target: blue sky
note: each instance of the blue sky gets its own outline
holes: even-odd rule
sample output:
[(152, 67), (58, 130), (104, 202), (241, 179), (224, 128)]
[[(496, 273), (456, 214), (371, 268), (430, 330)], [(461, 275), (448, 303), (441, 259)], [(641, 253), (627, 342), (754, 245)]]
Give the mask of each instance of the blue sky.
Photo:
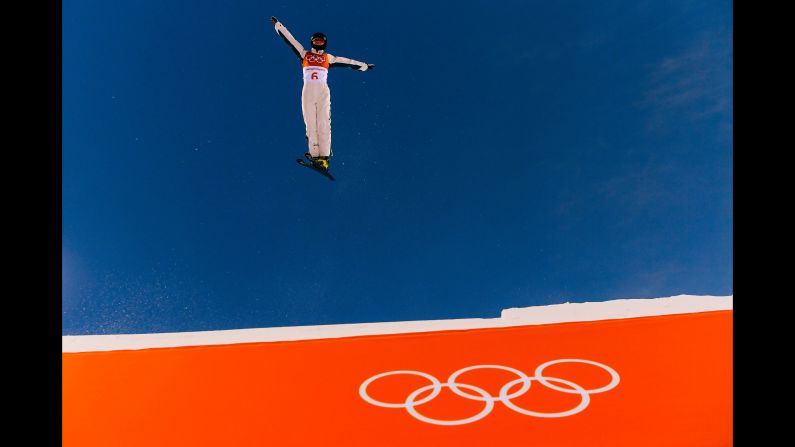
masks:
[[(498, 316), (502, 308), (623, 298), (732, 294), (732, 3), (727, 1), (393, 2), (265, 2), (83, 1), (63, 2), (63, 334), (166, 332), (316, 324)], [(294, 163), (306, 150), (300, 100), (301, 66), (268, 21), (276, 15), (302, 43), (316, 30), (328, 34), (328, 52), (377, 65), (371, 73), (332, 68), (330, 75), (334, 183)]]

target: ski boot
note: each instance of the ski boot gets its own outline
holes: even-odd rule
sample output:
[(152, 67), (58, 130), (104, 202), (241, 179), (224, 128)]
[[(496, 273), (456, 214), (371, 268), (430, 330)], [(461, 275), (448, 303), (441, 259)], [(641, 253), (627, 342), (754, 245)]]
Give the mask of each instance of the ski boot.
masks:
[(329, 156), (322, 156), (314, 157), (308, 152), (304, 154), (306, 159), (317, 169), (320, 169), (327, 172), (329, 165)]
[(329, 157), (325, 156), (320, 156), (312, 159), (312, 162), (315, 167), (324, 171), (328, 171), (329, 167)]

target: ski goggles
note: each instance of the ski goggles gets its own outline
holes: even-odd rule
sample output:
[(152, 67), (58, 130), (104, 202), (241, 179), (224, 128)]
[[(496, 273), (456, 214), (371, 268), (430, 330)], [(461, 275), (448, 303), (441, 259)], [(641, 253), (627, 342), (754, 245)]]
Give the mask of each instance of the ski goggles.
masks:
[(326, 43), (326, 39), (319, 37), (317, 37), (311, 40), (312, 43), (317, 45), (321, 45)]

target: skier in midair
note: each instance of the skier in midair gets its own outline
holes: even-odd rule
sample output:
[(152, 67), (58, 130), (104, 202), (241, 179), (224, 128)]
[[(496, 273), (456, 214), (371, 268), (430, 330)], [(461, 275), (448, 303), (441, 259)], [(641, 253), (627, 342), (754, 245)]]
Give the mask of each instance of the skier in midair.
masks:
[(308, 147), (308, 152), (304, 155), (315, 167), (327, 172), (329, 167), (329, 159), (332, 154), (331, 148), (330, 107), (330, 91), (327, 83), (328, 69), (332, 67), (341, 67), (355, 69), (361, 71), (366, 71), (374, 68), (375, 64), (368, 64), (344, 57), (334, 56), (325, 52), (327, 44), (326, 36), (318, 31), (310, 37), (311, 49), (308, 51), (299, 43), (276, 17), (271, 17), (271, 21), (275, 28), (276, 33), (286, 42), (301, 61), (303, 69), (302, 112), (305, 124)]

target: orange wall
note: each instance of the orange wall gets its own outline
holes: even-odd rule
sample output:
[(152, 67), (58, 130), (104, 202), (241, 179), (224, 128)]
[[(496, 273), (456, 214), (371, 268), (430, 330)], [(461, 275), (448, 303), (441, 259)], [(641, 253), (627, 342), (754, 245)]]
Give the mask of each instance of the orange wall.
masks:
[[(505, 445), (552, 446), (732, 446), (732, 311), (712, 312), (589, 322), (301, 341), (63, 354), (63, 446), (309, 446), (318, 445), (377, 446)], [(568, 417), (550, 418), (522, 415), (496, 400), (490, 413), (478, 421), (456, 426), (434, 425), (414, 418), (404, 408), (384, 408), (367, 403), (359, 394), (360, 385), (375, 374), (396, 370), (413, 370), (431, 374), (444, 383), (454, 371), (473, 365), (494, 364), (514, 368), (532, 377), (538, 365), (551, 360), (572, 358), (592, 360), (615, 369), (621, 381), (610, 391), (588, 394), (590, 402), (584, 410)], [(481, 412), (487, 402), (460, 397), (445, 386), (435, 398), (414, 408), (429, 418), (451, 420), (468, 418)], [(515, 406), (539, 412), (560, 412), (576, 407), (583, 397), (550, 389), (533, 379), (527, 392), (510, 400)], [(593, 390), (608, 384), (612, 377), (601, 368), (580, 362), (551, 365), (543, 373)], [(417, 375), (392, 375), (372, 382), (366, 391), (376, 400), (400, 403), (413, 391), (431, 382)], [(480, 369), (462, 373), (456, 382), (477, 386), (497, 398), (502, 385), (517, 378), (513, 372), (497, 369)], [(476, 390), (461, 387), (461, 391), (477, 396)], [(421, 401), (429, 392), (416, 396)]]

